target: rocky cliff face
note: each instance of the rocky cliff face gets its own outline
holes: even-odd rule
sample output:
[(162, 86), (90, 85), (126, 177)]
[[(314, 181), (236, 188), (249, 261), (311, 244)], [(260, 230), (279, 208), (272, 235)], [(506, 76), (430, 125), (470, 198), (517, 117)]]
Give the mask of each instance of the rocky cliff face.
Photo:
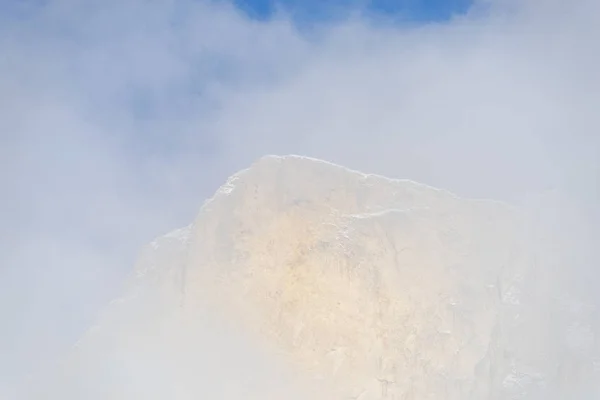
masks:
[(113, 303), (94, 329), (78, 345), (56, 381), (58, 391), (68, 389), (76, 398), (123, 399), (282, 398), (374, 399), (524, 399), (573, 398), (575, 388), (587, 391), (595, 373), (594, 309), (580, 303), (560, 287), (560, 274), (550, 267), (518, 211), (502, 203), (461, 199), (450, 193), (408, 181), (363, 174), (317, 160), (292, 156), (263, 158), (248, 169), (233, 176), (203, 207), (192, 225), (158, 239), (143, 251), (126, 297)]

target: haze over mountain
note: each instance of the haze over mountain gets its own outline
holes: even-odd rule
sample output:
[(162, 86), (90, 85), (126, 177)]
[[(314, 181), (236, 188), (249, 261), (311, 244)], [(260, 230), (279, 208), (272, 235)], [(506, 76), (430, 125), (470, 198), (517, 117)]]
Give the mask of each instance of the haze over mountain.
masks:
[(201, 209), (196, 219), (188, 226), (156, 239), (143, 250), (122, 298), (114, 301), (58, 368), (34, 398), (79, 399), (355, 399), (456, 400), (479, 399), (571, 399), (592, 397), (599, 358), (596, 311), (566, 278), (561, 251), (546, 231), (542, 234), (523, 211), (498, 201), (462, 199), (451, 193), (414, 182), (368, 175), (318, 160), (297, 156), (268, 156), (230, 178)]
[[(535, 233), (546, 248), (536, 253), (547, 260), (538, 267), (561, 277), (551, 279), (588, 304), (599, 305), (600, 177), (600, 2), (596, 0), (475, 0), (451, 18), (407, 21), (405, 15), (373, 13), (373, 4), (416, 7), (457, 4), (458, 0), (331, 0), (248, 0), (272, 5), (297, 4), (307, 11), (279, 8), (266, 18), (245, 13), (234, 0), (84, 0), (0, 1), (0, 237), (0, 399), (21, 400), (21, 389), (30, 387), (28, 376), (44, 374), (94, 322), (99, 311), (117, 295), (142, 246), (164, 233), (191, 224), (200, 206), (229, 176), (266, 154), (303, 154), (385, 176), (410, 179), (449, 190), (464, 198), (491, 198), (517, 205), (525, 198), (535, 217)], [(131, 362), (150, 364), (143, 352)], [(114, 375), (126, 364), (115, 360)], [(42, 399), (64, 400), (43, 395)]]

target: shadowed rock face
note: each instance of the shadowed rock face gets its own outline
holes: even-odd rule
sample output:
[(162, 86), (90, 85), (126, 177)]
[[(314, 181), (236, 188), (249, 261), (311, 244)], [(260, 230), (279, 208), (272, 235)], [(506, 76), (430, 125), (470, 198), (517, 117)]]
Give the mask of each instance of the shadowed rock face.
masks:
[(560, 288), (560, 277), (550, 265), (552, 257), (538, 253), (540, 248), (517, 211), (499, 202), (461, 199), (450, 193), (408, 181), (366, 175), (317, 160), (293, 156), (264, 158), (231, 178), (203, 207), (193, 224), (156, 240), (143, 251), (125, 297), (111, 305), (96, 327), (80, 342), (56, 381), (60, 391), (67, 387), (75, 398), (130, 399), (249, 399), (318, 398), (318, 393), (329, 399), (526, 399), (569, 398), (575, 388), (585, 388), (594, 373), (595, 348), (592, 309), (578, 303)]

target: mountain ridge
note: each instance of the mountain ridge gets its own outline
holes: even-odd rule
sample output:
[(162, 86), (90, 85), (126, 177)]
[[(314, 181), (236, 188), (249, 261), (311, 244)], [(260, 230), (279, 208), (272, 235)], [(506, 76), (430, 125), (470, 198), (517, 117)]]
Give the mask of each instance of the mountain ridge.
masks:
[[(216, 393), (229, 387), (219, 374), (195, 383), (194, 371), (210, 368), (206, 355), (216, 351), (213, 362), (220, 366), (218, 353), (229, 354), (228, 347), (245, 349), (250, 353), (270, 354), (268, 363), (305, 383), (301, 387), (319, 388), (326, 398), (389, 399), (509, 399), (516, 398), (538, 399), (572, 386), (573, 382), (554, 384), (566, 364), (579, 371), (574, 379), (589, 375), (594, 361), (585, 356), (568, 356), (559, 322), (558, 309), (552, 305), (559, 279), (538, 263), (517, 209), (495, 200), (463, 199), (450, 192), (411, 181), (365, 174), (323, 161), (301, 156), (266, 156), (229, 178), (202, 206), (193, 223), (155, 239), (142, 250), (124, 297), (111, 305), (97, 324), (98, 328), (85, 337), (66, 364), (63, 379), (77, 381), (85, 397), (99, 376), (107, 376), (112, 398), (193, 398), (212, 386)], [(239, 394), (223, 398), (269, 398), (270, 381), (257, 371), (245, 371), (250, 377), (234, 376), (240, 383)], [(164, 397), (143, 388), (151, 367), (169, 374), (158, 380)], [(578, 332), (591, 358), (596, 351), (585, 333)], [(251, 377), (262, 383), (262, 391), (253, 388)], [(233, 351), (231, 361), (240, 359)], [(253, 356), (261, 364), (262, 356)]]

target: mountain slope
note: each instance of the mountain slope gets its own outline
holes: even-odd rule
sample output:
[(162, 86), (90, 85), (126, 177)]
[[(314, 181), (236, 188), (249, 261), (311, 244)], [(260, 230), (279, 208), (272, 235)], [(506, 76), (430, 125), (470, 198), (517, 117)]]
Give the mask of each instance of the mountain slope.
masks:
[(560, 287), (560, 278), (541, 264), (532, 238), (519, 212), (500, 202), (462, 199), (450, 193), (409, 181), (367, 175), (318, 160), (295, 156), (279, 157), (269, 156), (230, 178), (204, 206), (191, 226), (159, 238), (143, 251), (124, 299), (112, 303), (94, 329), (80, 341), (56, 380), (56, 391), (70, 391), (73, 398), (148, 399), (247, 398), (307, 398), (404, 399), (488, 399), (547, 398), (581, 388), (594, 374), (595, 347), (590, 319)]

